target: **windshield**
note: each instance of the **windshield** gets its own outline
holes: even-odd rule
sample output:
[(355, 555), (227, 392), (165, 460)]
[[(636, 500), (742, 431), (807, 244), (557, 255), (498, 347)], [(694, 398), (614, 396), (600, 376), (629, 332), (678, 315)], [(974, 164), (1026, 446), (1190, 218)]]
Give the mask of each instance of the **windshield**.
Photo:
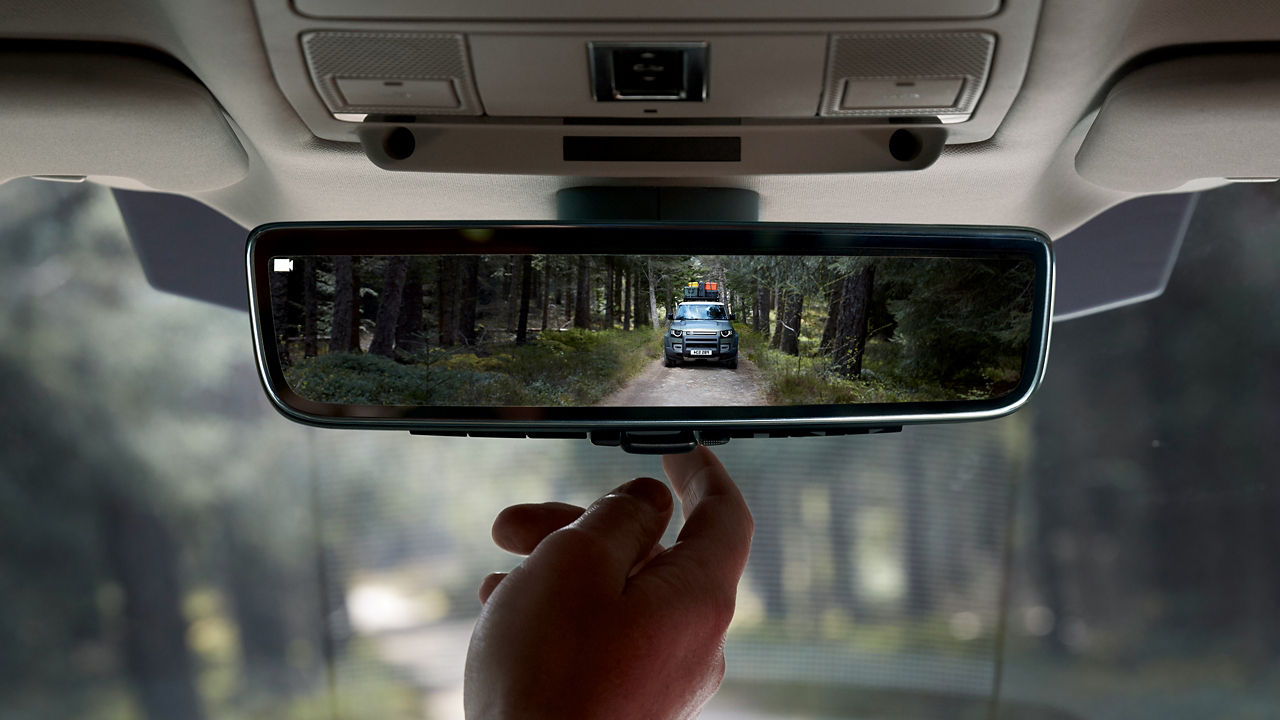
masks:
[(695, 304), (682, 304), (677, 307), (675, 315), (675, 320), (727, 320), (727, 313), (723, 305)]
[[(757, 530), (726, 645), (727, 679), (702, 716), (711, 720), (976, 717), (1127, 720), (1274, 717), (1280, 677), (1280, 512), (1277, 357), (1280, 340), (1280, 187), (1243, 184), (1203, 195), (1167, 293), (1157, 300), (1056, 325), (1046, 383), (1027, 408), (998, 421), (911, 427), (895, 434), (803, 439), (737, 439), (717, 450), (750, 502)], [(489, 525), (507, 504), (551, 499), (582, 504), (633, 476), (661, 474), (656, 460), (574, 440), (489, 440), (306, 428), (281, 419), (262, 395), (245, 314), (157, 292), (147, 285), (107, 189), (13, 180), (0, 192), (0, 617), (0, 714), (7, 718), (134, 720), (277, 718), (460, 719), (463, 666), (481, 577), (519, 562), (492, 545)], [(675, 542), (678, 517), (663, 542)]]

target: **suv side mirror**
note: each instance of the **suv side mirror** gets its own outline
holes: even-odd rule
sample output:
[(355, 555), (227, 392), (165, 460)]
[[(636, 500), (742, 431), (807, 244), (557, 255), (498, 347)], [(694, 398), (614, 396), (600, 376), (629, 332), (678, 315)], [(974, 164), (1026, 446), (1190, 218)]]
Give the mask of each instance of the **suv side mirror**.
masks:
[(666, 316), (667, 321), (671, 321), (675, 318), (672, 312), (668, 312)]
[(728, 318), (730, 322), (732, 322), (736, 320), (735, 313), (729, 313)]

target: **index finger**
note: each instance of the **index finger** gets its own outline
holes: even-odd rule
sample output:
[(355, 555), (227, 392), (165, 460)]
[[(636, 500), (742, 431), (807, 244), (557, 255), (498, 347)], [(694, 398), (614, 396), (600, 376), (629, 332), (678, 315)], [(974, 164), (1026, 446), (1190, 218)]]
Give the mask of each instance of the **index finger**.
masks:
[(753, 530), (753, 519), (742, 494), (721, 463), (709, 449), (700, 446), (690, 453), (664, 456), (662, 465), (680, 500), (685, 521), (676, 544), (654, 562), (663, 565), (673, 563), (710, 580), (725, 590), (735, 590), (748, 558)]

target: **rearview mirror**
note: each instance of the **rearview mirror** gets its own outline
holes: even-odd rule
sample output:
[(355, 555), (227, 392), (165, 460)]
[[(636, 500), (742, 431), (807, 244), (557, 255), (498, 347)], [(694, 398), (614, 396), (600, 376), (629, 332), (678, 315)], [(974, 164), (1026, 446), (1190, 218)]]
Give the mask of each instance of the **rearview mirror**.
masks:
[(700, 432), (704, 440), (738, 436), (860, 432), (910, 423), (990, 418), (1011, 412), (1026, 401), (1040, 379), (1048, 343), (1053, 261), (1046, 237), (1032, 230), (828, 225), (630, 225), (365, 223), (261, 226), (249, 236), (248, 259), (257, 355), (264, 385), (277, 409), (296, 421), (325, 426), (397, 428), (447, 434), (622, 437), (633, 432)]

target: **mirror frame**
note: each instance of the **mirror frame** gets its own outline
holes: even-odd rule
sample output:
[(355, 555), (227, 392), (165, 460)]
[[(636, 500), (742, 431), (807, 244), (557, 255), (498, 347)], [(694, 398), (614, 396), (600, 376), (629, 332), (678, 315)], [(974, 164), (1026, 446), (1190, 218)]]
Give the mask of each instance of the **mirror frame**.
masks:
[[(579, 437), (585, 432), (622, 430), (643, 431), (698, 430), (750, 435), (801, 429), (811, 431), (883, 428), (910, 424), (982, 420), (1004, 416), (1024, 405), (1041, 382), (1047, 358), (1053, 307), (1054, 267), (1052, 244), (1042, 232), (1028, 228), (800, 223), (566, 223), (554, 222), (360, 222), (272, 223), (255, 228), (248, 236), (246, 261), (254, 346), (261, 381), (273, 406), (290, 420), (318, 427), (394, 429), (443, 434), (501, 434)], [(499, 254), (685, 255), (693, 249), (699, 254), (852, 255), (983, 257), (1024, 254), (1035, 263), (1036, 283), (1031, 332), (1019, 385), (1003, 396), (986, 400), (838, 405), (747, 406), (712, 408), (684, 408), (373, 406), (320, 403), (301, 398), (288, 387), (275, 347), (268, 274), (272, 256)], [(481, 239), (484, 230), (519, 229), (521, 240)], [(663, 233), (660, 243), (653, 240), (655, 230)], [(594, 237), (608, 232), (607, 241)], [(473, 231), (471, 239), (458, 231)]]

